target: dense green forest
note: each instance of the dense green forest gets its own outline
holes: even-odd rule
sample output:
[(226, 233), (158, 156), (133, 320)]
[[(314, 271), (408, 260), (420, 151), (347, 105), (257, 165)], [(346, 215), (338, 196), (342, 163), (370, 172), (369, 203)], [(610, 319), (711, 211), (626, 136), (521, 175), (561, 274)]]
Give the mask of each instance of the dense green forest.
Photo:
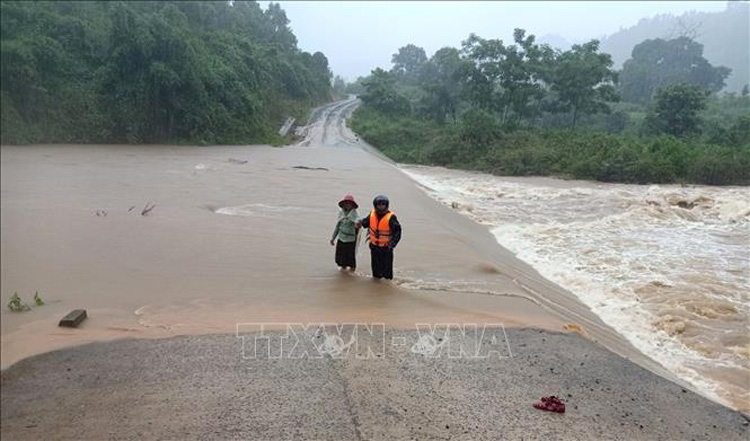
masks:
[(331, 99), (331, 74), (326, 56), (319, 52), (312, 54), (300, 50), (285, 13), (276, 3), (263, 10), (256, 2), (168, 1), (118, 2), (98, 1), (18, 2), (2, 1), (0, 30), (2, 58), (1, 81), (2, 143), (37, 143), (42, 142), (101, 143), (229, 143), (280, 142), (277, 131), (286, 116), (303, 117), (311, 107)]
[(685, 36), (667, 40), (654, 38), (637, 44), (620, 72), (614, 69), (612, 57), (602, 51), (596, 40), (561, 51), (536, 42), (535, 37), (518, 28), (511, 43), (470, 35), (460, 48), (444, 47), (428, 57), (423, 49), (412, 44), (402, 47), (393, 55), (391, 70), (375, 69), (369, 76), (349, 85), (349, 91), (358, 94), (364, 103), (351, 118), (352, 129), (396, 161), (456, 167), (507, 175), (547, 175), (620, 182), (647, 183), (685, 182), (722, 185), (750, 183), (750, 98), (746, 84), (741, 93), (718, 94), (732, 69), (712, 65), (703, 56), (702, 45)]

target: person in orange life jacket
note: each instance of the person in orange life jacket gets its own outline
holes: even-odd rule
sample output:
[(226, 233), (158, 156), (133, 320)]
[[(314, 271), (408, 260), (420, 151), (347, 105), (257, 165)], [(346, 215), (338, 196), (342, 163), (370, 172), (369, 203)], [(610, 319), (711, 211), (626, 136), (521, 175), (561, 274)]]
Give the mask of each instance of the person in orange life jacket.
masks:
[(402, 231), (401, 226), (395, 214), (389, 210), (389, 199), (385, 196), (381, 195), (375, 197), (373, 201), (374, 208), (369, 215), (357, 223), (357, 228), (367, 227), (371, 253), (371, 262), (372, 274), (374, 278), (379, 279), (383, 278), (388, 279), (393, 279), (393, 251), (400, 240)]

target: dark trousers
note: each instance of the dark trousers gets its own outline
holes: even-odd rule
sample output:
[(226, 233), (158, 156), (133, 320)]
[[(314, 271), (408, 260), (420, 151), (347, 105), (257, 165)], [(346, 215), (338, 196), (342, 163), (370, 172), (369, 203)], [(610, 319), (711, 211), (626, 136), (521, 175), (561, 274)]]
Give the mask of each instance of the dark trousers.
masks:
[(371, 265), (373, 277), (378, 278), (393, 279), (393, 249), (386, 247), (382, 247), (370, 245), (371, 253)]
[(356, 268), (356, 242), (343, 242), (338, 240), (336, 245), (335, 260), (336, 264), (341, 267), (349, 267), (353, 269)]

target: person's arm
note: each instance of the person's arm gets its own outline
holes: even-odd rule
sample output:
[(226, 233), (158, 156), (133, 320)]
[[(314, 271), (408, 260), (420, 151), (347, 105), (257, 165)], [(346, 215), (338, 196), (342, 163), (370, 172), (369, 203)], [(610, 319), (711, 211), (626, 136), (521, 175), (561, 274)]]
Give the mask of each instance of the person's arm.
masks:
[(366, 227), (369, 226), (370, 219), (370, 215), (367, 215), (367, 216), (357, 223), (357, 228), (362, 227), (368, 228)]
[(402, 230), (401, 226), (396, 216), (397, 215), (392, 215), (389, 221), (389, 225), (391, 232), (391, 237), (389, 245), (391, 248), (395, 248), (401, 238)]
[(335, 240), (338, 235), (340, 228), (341, 220), (339, 219), (336, 223), (335, 230), (334, 228), (333, 234), (331, 238), (330, 242), (333, 246), (333, 244)]

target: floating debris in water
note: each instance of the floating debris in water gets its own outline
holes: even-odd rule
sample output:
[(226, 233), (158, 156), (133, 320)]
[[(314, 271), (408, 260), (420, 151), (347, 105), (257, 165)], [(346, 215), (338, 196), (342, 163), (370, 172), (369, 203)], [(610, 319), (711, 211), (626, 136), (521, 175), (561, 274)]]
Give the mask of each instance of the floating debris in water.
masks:
[(151, 204), (148, 201), (141, 212), (141, 216), (145, 216), (154, 209), (156, 205), (154, 204), (149, 205)]
[(317, 167), (299, 166), (293, 166), (292, 168), (296, 169), (313, 170), (319, 170), (328, 171), (328, 169), (323, 167)]

